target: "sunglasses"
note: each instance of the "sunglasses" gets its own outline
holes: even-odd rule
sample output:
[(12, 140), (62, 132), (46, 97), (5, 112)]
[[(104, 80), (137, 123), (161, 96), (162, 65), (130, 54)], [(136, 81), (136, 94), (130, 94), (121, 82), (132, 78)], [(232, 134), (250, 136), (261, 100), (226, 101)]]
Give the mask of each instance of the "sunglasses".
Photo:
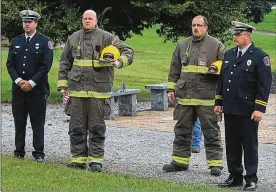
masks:
[(206, 25), (198, 24), (192, 24), (192, 27), (202, 27)]

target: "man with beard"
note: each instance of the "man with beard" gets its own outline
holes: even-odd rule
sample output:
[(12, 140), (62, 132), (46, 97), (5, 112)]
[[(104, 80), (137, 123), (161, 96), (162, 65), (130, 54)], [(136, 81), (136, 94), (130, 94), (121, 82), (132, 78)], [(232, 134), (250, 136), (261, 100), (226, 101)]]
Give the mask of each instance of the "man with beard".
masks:
[(166, 172), (183, 171), (188, 169), (190, 161), (191, 151), (191, 145), (193, 128), (198, 116), (200, 121), (203, 134), (207, 160), (207, 165), (211, 171), (211, 175), (217, 176), (221, 175), (223, 152), (220, 129), (217, 122), (217, 118), (214, 112), (214, 107), (215, 89), (218, 76), (214, 74), (207, 74), (209, 68), (213, 62), (223, 59), (225, 48), (221, 42), (208, 34), (208, 20), (203, 16), (200, 15), (193, 18), (192, 23), (192, 36), (185, 39), (178, 44), (173, 54), (171, 64), (168, 80), (168, 92), (169, 99), (172, 103), (177, 96), (178, 98), (178, 103), (173, 114), (177, 116), (177, 122), (174, 129), (175, 133), (175, 138), (173, 144), (172, 160), (170, 164), (165, 164), (162, 169)]

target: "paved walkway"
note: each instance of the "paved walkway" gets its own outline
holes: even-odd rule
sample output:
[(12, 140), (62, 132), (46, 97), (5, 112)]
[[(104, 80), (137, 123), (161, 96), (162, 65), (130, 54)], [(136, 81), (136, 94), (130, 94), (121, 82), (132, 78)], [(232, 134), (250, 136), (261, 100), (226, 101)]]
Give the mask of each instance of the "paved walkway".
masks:
[[(117, 116), (115, 120), (110, 120), (106, 121), (106, 125), (113, 126), (123, 128), (135, 128), (153, 130), (164, 132), (173, 132), (174, 126), (176, 122), (172, 117), (173, 109), (170, 107), (168, 111), (146, 111), (138, 112), (136, 117), (123, 117)], [(267, 143), (276, 144), (276, 94), (271, 94), (269, 98), (267, 110), (264, 115), (263, 119), (260, 123), (259, 130), (259, 143)], [(222, 137), (224, 137), (224, 121), (219, 123), (222, 133)]]

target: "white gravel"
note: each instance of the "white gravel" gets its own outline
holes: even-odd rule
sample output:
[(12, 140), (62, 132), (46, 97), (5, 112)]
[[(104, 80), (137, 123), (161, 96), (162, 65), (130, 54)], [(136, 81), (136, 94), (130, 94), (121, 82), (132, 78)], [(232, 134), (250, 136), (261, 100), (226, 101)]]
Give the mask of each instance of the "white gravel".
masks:
[[(177, 182), (216, 184), (217, 182), (225, 180), (228, 176), (226, 161), (224, 158), (224, 167), (222, 176), (218, 177), (214, 177), (210, 175), (206, 165), (204, 148), (199, 154), (192, 154), (190, 167), (188, 171), (173, 173), (164, 173), (161, 168), (165, 163), (169, 163), (172, 150), (172, 145), (174, 134), (162, 132), (129, 128), (125, 128), (107, 127), (105, 153), (104, 171), (108, 172), (125, 173), (147, 178), (157, 178), (176, 181)], [(48, 104), (45, 128), (45, 161), (63, 164), (67, 163), (70, 156), (69, 139), (68, 133), (69, 119), (63, 112), (63, 105), (59, 104)], [(259, 179), (258, 188), (259, 191), (275, 191), (276, 187), (276, 165), (275, 161), (276, 155), (276, 145), (270, 144), (259, 144), (259, 166), (258, 175)], [(1, 154), (13, 154), (14, 146), (14, 127), (10, 104), (2, 104), (2, 149)], [(32, 145), (32, 130), (28, 121), (26, 139), (26, 145), (27, 157), (31, 157)], [(138, 103), (138, 110), (149, 108), (149, 103)]]

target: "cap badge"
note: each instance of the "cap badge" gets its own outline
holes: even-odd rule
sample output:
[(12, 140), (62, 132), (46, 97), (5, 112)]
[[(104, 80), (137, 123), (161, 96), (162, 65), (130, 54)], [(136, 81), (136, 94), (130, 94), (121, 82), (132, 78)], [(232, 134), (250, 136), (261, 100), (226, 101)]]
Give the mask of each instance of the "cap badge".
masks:
[(29, 12), (30, 11), (26, 10), (26, 16), (29, 16)]

